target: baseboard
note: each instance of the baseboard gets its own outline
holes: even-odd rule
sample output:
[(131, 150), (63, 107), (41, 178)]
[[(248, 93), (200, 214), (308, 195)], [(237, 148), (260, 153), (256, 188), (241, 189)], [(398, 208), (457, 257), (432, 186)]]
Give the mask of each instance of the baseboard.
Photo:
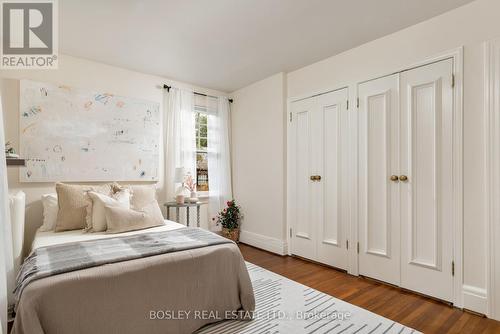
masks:
[(479, 313), (487, 315), (487, 294), (486, 289), (476, 287), (467, 285), (463, 285), (462, 289), (463, 291), (463, 308)]
[(240, 232), (240, 240), (241, 242), (264, 250), (281, 255), (286, 255), (287, 253), (286, 241), (251, 232), (242, 230)]

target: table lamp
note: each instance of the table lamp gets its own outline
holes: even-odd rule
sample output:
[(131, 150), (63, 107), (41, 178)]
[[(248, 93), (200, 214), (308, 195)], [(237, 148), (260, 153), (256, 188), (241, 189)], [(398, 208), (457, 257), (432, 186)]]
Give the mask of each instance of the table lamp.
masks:
[(177, 203), (182, 204), (184, 203), (184, 194), (183, 187), (184, 189), (184, 184), (183, 184), (185, 179), (186, 171), (184, 167), (179, 167), (175, 169), (174, 182), (174, 183), (178, 184), (179, 182), (181, 186), (177, 188), (175, 193), (176, 193), (175, 199)]

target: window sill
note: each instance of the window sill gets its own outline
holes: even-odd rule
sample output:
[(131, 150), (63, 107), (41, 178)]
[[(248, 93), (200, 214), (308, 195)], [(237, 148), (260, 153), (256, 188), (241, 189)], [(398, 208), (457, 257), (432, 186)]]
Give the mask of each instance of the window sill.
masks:
[(198, 197), (200, 200), (200, 201), (204, 203), (208, 203), (209, 197), (209, 192), (198, 192)]

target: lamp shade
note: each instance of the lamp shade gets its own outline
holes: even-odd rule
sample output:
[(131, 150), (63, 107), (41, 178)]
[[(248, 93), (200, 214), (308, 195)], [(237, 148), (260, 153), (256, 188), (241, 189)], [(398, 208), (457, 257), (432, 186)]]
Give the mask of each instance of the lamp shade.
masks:
[(175, 169), (175, 173), (174, 180), (175, 183), (183, 183), (185, 179), (186, 171), (184, 167), (179, 167)]

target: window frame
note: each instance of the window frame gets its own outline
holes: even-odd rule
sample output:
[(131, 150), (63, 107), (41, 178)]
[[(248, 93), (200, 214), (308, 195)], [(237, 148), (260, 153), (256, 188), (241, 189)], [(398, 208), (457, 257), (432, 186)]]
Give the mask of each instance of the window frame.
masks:
[[(208, 116), (207, 108), (199, 105), (195, 105), (194, 112), (195, 110), (195, 129), (196, 151), (195, 149), (196, 157), (199, 153), (206, 154), (207, 160), (208, 165)], [(198, 190), (198, 166), (196, 166), (196, 173), (195, 177), (197, 184), (197, 193), (199, 198), (209, 198), (209, 190)], [(206, 132), (205, 136), (201, 137), (201, 127), (202, 123), (200, 119), (203, 114), (206, 120), (206, 124), (203, 125), (206, 127)], [(201, 147), (201, 141), (203, 138), (206, 142), (207, 145), (205, 149)], [(196, 164), (198, 164), (197, 157), (196, 158)], [(207, 167), (207, 177), (208, 175), (208, 166)]]

